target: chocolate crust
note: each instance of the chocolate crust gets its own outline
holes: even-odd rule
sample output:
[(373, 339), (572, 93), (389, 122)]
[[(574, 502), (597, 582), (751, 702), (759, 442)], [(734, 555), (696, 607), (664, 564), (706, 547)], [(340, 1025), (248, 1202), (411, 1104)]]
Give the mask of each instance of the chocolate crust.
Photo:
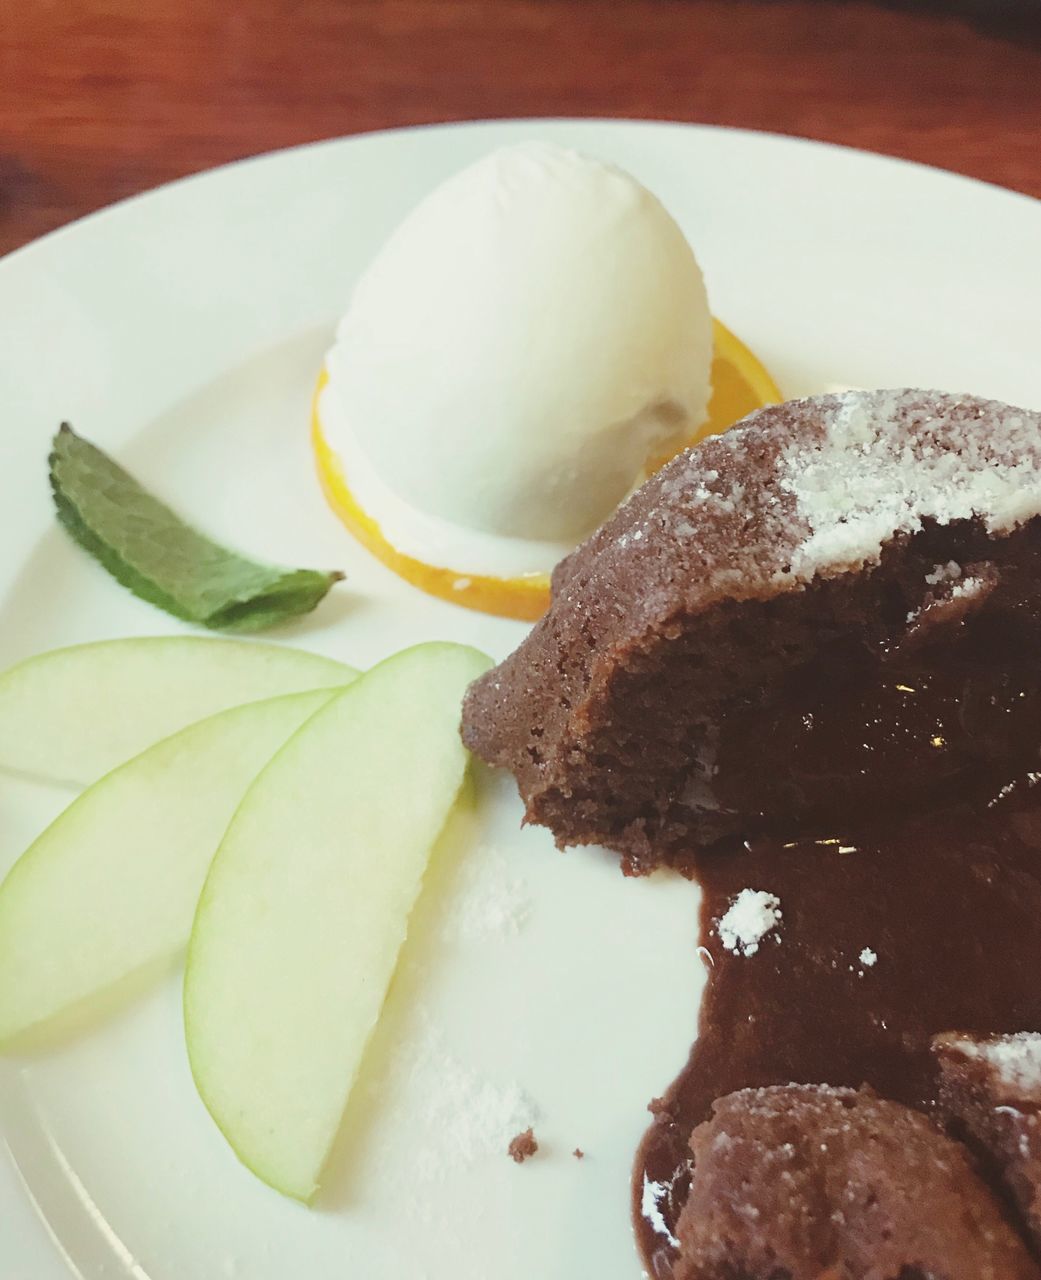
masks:
[(673, 1270), (674, 1280), (933, 1280), (1033, 1280), (1041, 1274), (962, 1146), (944, 1135), (925, 1116), (869, 1092), (812, 1085), (789, 1085), (739, 1091), (716, 1102), (711, 1119), (696, 1129), (690, 1141), (695, 1165), (690, 1195), (678, 1224), (679, 1256)]

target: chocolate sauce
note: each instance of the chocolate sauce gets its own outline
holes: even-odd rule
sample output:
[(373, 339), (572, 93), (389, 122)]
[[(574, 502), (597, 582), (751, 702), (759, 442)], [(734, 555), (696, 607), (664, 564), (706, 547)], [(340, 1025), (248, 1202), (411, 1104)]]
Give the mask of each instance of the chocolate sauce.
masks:
[[(905, 634), (900, 647), (879, 649), (852, 635), (823, 647), (810, 662), (796, 667), (765, 689), (750, 689), (730, 707), (714, 734), (715, 751), (707, 787), (717, 807), (734, 815), (742, 835), (781, 835), (784, 840), (836, 826), (858, 826), (880, 813), (932, 811), (969, 791), (984, 797), (991, 778), (1006, 780), (1037, 758), (1041, 731), (1041, 632), (1034, 615), (1016, 616), (1022, 597), (1011, 574), (1000, 586), (1004, 607), (996, 613), (981, 612), (964, 625), (918, 624), (918, 632)], [(977, 566), (978, 580), (990, 569)]]
[[(1041, 784), (1041, 775), (1021, 767), (1011, 782), (989, 774), (935, 812), (885, 816), (823, 839), (753, 840), (741, 849), (698, 854), (695, 873), (703, 889), (701, 939), (711, 960), (696, 1042), (685, 1069), (657, 1104), (654, 1121), (639, 1151), (634, 1172), (634, 1220), (647, 1271), (655, 1280), (671, 1277), (677, 1222), (689, 1188), (688, 1142), (692, 1129), (709, 1115), (713, 1100), (742, 1087), (793, 1082), (872, 1086), (883, 1096), (928, 1110), (936, 1100), (937, 1081), (928, 1046), (934, 1033), (951, 1030), (991, 1033), (1041, 1029)], [(767, 890), (779, 899), (783, 919), (751, 955), (729, 953), (721, 945), (714, 925), (744, 888)], [(650, 1181), (656, 1211), (645, 1215), (645, 1184)]]

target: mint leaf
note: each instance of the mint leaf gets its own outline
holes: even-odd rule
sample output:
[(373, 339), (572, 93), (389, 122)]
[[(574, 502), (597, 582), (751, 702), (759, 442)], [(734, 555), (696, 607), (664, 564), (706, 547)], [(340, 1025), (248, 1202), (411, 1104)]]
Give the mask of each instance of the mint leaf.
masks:
[(58, 519), (75, 540), (90, 553), (121, 583), (142, 599), (186, 621), (221, 631), (256, 632), (313, 610), (343, 573), (306, 570), (290, 570), (253, 562), (217, 544), (190, 527), (101, 450), (79, 436), (64, 423), (54, 438), (49, 461), (51, 483)]

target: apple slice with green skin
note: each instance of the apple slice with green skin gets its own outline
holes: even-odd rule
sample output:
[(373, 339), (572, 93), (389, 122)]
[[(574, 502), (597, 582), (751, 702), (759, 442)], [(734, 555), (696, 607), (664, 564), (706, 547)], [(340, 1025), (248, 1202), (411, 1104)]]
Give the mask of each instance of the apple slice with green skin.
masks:
[(252, 781), (289, 737), (338, 693), (338, 689), (287, 695), (226, 710), (154, 745), (83, 792), (18, 860), (0, 887), (0, 1043), (46, 1023), (184, 948), (189, 938), (197, 901), (210, 863), (233, 814)]
[(354, 672), (336, 661), (296, 649), (257, 642), (174, 636), (94, 642), (51, 651), (28, 659), (0, 674), (0, 768), (65, 783), (87, 786), (154, 743), (203, 718), (247, 702), (343, 684)]
[(320, 712), (284, 746), (250, 788), (214, 859), (198, 907), (188, 954), (184, 994), (186, 1036), (191, 1067), (203, 1101), (241, 1161), (267, 1184), (305, 1203), (313, 1197), (365, 1050), (382, 1007), (430, 854), (464, 780), (468, 757), (458, 733), (462, 699), (466, 686), (491, 665), (484, 655), (460, 645), (433, 643), (413, 647), (376, 666)]

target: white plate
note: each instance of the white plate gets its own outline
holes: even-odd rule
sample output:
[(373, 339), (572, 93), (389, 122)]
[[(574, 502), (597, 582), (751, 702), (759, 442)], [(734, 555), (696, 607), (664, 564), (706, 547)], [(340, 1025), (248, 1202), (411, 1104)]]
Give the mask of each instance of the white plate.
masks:
[[(363, 137), (252, 160), (135, 199), (35, 244), (0, 263), (0, 663), (62, 643), (113, 635), (170, 632), (176, 625), (118, 589), (53, 527), (44, 472), (49, 434), (66, 417), (217, 535), (284, 563), (343, 565), (351, 576), (343, 592), (283, 638), (364, 665), (405, 643), (436, 637), (470, 641), (502, 657), (524, 629), (434, 601), (401, 584), (354, 546), (319, 498), (307, 447), (308, 402), (318, 365), (354, 278), (394, 222), (437, 180), (493, 147), (537, 134), (620, 162), (657, 191), (688, 233), (705, 268), (714, 310), (760, 353), (792, 395), (840, 385), (912, 384), (969, 390), (1040, 408), (1041, 204), (911, 164), (788, 139), (687, 126), (584, 122), (472, 124)], [(653, 1097), (679, 1068), (693, 1035), (701, 974), (694, 950), (696, 890), (675, 879), (627, 882), (597, 850), (558, 856), (542, 831), (518, 829), (520, 808), (508, 785), (483, 779), (479, 840), (495, 857), (469, 857), (442, 892), (429, 892), (325, 1190), (313, 1212), (279, 1198), (240, 1168), (200, 1105), (185, 1067), (177, 978), (54, 1051), (0, 1062), (0, 1122), (9, 1157), (0, 1161), (0, 1277), (41, 1280), (68, 1274), (160, 1280), (388, 1280), (404, 1275), (431, 1280), (631, 1280), (639, 1274), (627, 1217), (629, 1165)], [(0, 872), (63, 800), (58, 792), (0, 780)], [(515, 1084), (538, 1106), (539, 1157), (520, 1169), (503, 1155)], [(498, 895), (527, 916), (516, 930), (459, 928), (459, 907)], [(483, 886), (472, 883), (477, 866), (492, 867)]]

